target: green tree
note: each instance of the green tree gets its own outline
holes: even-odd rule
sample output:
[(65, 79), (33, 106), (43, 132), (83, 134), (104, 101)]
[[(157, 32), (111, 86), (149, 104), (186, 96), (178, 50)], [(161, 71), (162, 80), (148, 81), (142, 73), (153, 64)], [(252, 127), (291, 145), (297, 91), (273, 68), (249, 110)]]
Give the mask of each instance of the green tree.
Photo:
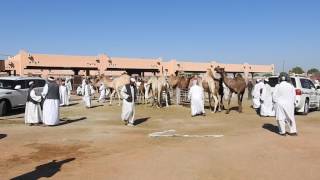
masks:
[(285, 72), (280, 72), (280, 74), (278, 75), (283, 76), (287, 76), (289, 74)]
[(303, 74), (304, 72), (304, 71), (301, 67), (297, 66), (291, 69), (293, 70), (289, 71), (292, 73), (299, 74)]
[(267, 77), (269, 77), (273, 75), (271, 73), (267, 73), (262, 76)]
[(319, 73), (319, 70), (316, 68), (312, 68), (308, 70), (307, 73), (308, 74), (312, 74)]

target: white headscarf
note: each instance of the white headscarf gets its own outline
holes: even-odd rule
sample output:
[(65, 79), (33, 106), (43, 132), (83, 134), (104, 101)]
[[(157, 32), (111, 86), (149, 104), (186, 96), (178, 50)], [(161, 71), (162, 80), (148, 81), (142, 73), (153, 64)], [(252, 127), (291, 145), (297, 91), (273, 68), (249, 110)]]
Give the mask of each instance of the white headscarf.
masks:
[(197, 85), (198, 81), (197, 83), (197, 80), (193, 80), (192, 82), (193, 86)]

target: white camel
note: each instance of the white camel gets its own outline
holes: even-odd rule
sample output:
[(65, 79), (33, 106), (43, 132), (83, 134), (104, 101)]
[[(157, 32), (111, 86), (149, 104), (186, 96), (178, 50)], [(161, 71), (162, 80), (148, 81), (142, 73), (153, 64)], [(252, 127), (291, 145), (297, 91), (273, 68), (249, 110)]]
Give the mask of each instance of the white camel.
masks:
[(200, 86), (201, 84), (204, 90), (204, 91), (208, 93), (209, 100), (210, 110), (212, 110), (211, 100), (211, 96), (213, 98), (214, 102), (214, 107), (212, 112), (215, 113), (219, 104), (218, 96), (219, 94), (218, 92), (219, 88), (219, 84), (218, 82), (214, 80), (214, 75), (211, 69), (207, 69), (206, 73), (204, 75), (201, 79)]

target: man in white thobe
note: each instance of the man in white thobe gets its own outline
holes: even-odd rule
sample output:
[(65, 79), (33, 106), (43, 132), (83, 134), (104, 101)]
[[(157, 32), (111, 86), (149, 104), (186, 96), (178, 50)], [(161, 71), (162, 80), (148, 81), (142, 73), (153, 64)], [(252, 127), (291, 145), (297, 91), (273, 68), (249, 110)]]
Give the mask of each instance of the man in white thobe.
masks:
[(262, 89), (261, 100), (261, 104), (260, 115), (263, 116), (275, 116), (275, 112), (273, 103), (272, 98), (272, 90), (270, 84), (269, 86), (269, 81), (270, 80), (266, 79), (264, 81), (264, 87)]
[(106, 94), (106, 89), (104, 83), (102, 83), (104, 82), (100, 83), (100, 87), (99, 88), (100, 93), (99, 100), (97, 101), (101, 102), (105, 102)]
[(82, 85), (80, 85), (79, 87), (78, 85), (76, 92), (78, 96), (82, 96), (83, 92), (82, 94)]
[(193, 86), (190, 89), (188, 95), (188, 99), (191, 100), (191, 116), (201, 115), (205, 115), (204, 104), (204, 91), (202, 87), (198, 85), (197, 80), (193, 80), (192, 82)]
[(53, 77), (49, 77), (48, 79), (48, 83), (44, 86), (42, 94), (43, 98), (44, 96), (43, 113), (43, 124), (47, 126), (51, 126), (58, 125), (59, 123), (59, 108), (60, 100), (59, 85), (56, 83), (54, 78)]
[(288, 134), (293, 136), (297, 136), (297, 132), (295, 118), (294, 114), (295, 112), (295, 104), (294, 106), (295, 98), (295, 89), (292, 84), (288, 83), (288, 78), (286, 75), (282, 75), (281, 77), (280, 75), (280, 84), (276, 85), (274, 91), (273, 96), (273, 100), (275, 103), (276, 117), (277, 123), (278, 121), (279, 133), (280, 135), (285, 136), (286, 134), (286, 123), (289, 129), (289, 133)]
[(86, 84), (87, 80), (87, 78), (83, 78), (85, 79), (82, 79), (82, 85), (81, 83), (82, 92), (82, 96), (84, 96), (84, 92), (83, 89)]
[(260, 80), (262, 79), (257, 79), (256, 84), (254, 86), (252, 93), (253, 108), (257, 110), (258, 112), (261, 105), (260, 101), (261, 99), (261, 95), (262, 89), (264, 85), (264, 83)]
[(42, 112), (40, 102), (41, 104), (42, 98), (41, 96), (37, 96), (34, 90), (34, 88), (35, 86), (33, 81), (32, 81), (28, 83), (30, 87), (28, 92), (26, 105), (25, 110), (25, 123), (30, 125), (30, 126), (41, 123), (42, 119)]
[(128, 126), (134, 126), (135, 107), (135, 103), (137, 96), (137, 89), (135, 85), (135, 79), (133, 78), (130, 79), (130, 84), (126, 84), (126, 85), (122, 87), (121, 91), (121, 95), (123, 99), (122, 111), (121, 118), (125, 123)]
[(73, 90), (71, 82), (71, 78), (67, 78), (66, 80), (66, 84), (68, 97), (68, 102), (70, 102), (71, 95), (71, 91)]
[(91, 108), (91, 90), (90, 85), (88, 81), (88, 79), (85, 83), (85, 84), (82, 88), (83, 96), (83, 100), (85, 104), (86, 108)]
[(60, 95), (60, 106), (67, 106), (69, 105), (69, 101), (68, 90), (66, 86), (64, 81), (62, 81), (62, 85), (61, 83), (59, 91)]

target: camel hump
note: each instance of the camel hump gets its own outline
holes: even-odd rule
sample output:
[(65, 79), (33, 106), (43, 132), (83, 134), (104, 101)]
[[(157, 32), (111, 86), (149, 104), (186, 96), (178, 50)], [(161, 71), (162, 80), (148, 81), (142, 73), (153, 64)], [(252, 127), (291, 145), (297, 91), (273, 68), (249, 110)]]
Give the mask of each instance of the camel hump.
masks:
[(243, 79), (243, 78), (241, 74), (237, 74), (235, 78), (235, 79), (239, 79), (239, 80)]

